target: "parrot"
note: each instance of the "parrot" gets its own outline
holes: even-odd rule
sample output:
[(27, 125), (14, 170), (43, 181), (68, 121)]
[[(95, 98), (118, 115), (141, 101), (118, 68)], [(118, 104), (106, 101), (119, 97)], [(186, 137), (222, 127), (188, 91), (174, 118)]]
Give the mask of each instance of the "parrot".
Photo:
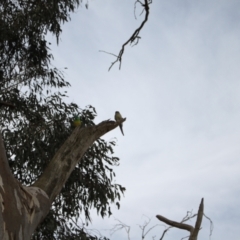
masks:
[[(116, 111), (115, 114), (115, 118), (116, 122), (117, 122), (122, 119), (123, 119), (119, 111)], [(122, 122), (119, 126), (121, 131), (124, 137), (123, 129), (122, 126), (123, 128), (123, 126)]]
[(76, 127), (80, 126), (82, 122), (81, 123), (80, 117), (76, 116), (74, 118), (73, 125)]

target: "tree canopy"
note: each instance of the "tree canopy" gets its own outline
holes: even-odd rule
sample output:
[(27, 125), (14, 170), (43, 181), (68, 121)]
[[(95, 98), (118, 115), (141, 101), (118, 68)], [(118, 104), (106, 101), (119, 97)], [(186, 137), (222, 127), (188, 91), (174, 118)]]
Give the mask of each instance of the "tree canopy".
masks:
[[(70, 20), (70, 15), (80, 3), (76, 0), (41, 1), (37, 0), (31, 1), (22, 0), (18, 1), (0, 1), (0, 67), (1, 71), (0, 98), (2, 102), (9, 103), (15, 107), (1, 107), (1, 127), (9, 164), (15, 177), (22, 183), (28, 186), (34, 183), (41, 174), (57, 150), (69, 136), (73, 130), (72, 124), (74, 115), (78, 115), (85, 126), (94, 125), (93, 121), (97, 111), (92, 106), (82, 109), (74, 103), (67, 104), (64, 100), (66, 96), (65, 88), (71, 85), (65, 80), (62, 73), (56, 68), (51, 68), (50, 64), (53, 57), (45, 35), (49, 32), (56, 36), (57, 42), (61, 31), (61, 24)], [(84, 213), (87, 221), (91, 219), (89, 209), (94, 208), (103, 216), (111, 214), (110, 203), (115, 203), (119, 207), (119, 200), (125, 188), (113, 181), (115, 175), (112, 167), (118, 165), (119, 159), (113, 155), (114, 142), (107, 142), (99, 138), (85, 154), (82, 161), (78, 163), (61, 192), (52, 205), (50, 212), (33, 237), (33, 239), (62, 239), (66, 237), (87, 236), (91, 239), (95, 239), (95, 237), (88, 235), (81, 226), (74, 225), (78, 218), (80, 213)]]
[[(56, 37), (57, 44), (62, 31), (61, 25), (70, 20), (70, 15), (81, 4), (88, 6), (88, 2), (76, 0), (57, 0), (53, 1), (41, 0), (2, 0), (0, 4), (0, 117), (1, 131), (4, 141), (8, 162), (16, 179), (26, 186), (31, 186), (42, 174), (57, 151), (72, 133), (74, 128), (72, 124), (76, 115), (81, 121), (81, 127), (94, 126), (94, 119), (97, 114), (95, 108), (90, 105), (83, 109), (74, 103), (66, 103), (66, 89), (71, 84), (65, 80), (62, 72), (51, 64), (53, 57), (50, 47), (51, 43), (45, 38), (49, 32)], [(87, 223), (91, 220), (90, 209), (94, 208), (103, 217), (111, 214), (110, 204), (115, 203), (119, 209), (120, 205), (119, 201), (126, 188), (114, 181), (115, 174), (112, 167), (119, 165), (119, 158), (115, 156), (113, 149), (115, 141), (107, 142), (99, 137), (86, 152), (81, 161), (77, 164), (61, 192), (53, 202), (50, 212), (34, 234), (33, 239), (97, 239), (97, 237), (87, 233), (84, 227), (76, 224), (80, 214), (84, 214)], [(139, 1), (145, 9), (147, 14), (143, 23), (123, 46), (116, 61), (121, 61), (125, 45), (131, 42), (138, 41), (138, 34), (147, 20), (149, 12), (148, 5), (150, 1), (144, 0), (145, 5)]]

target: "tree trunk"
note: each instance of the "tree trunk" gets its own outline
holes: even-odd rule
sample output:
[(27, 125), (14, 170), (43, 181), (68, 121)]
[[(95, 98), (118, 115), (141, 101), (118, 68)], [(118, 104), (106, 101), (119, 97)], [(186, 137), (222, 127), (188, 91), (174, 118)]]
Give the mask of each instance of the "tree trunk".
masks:
[(106, 121), (94, 126), (82, 127), (84, 128), (77, 127), (57, 152), (43, 173), (33, 185), (28, 187), (23, 185), (15, 179), (10, 169), (6, 155), (2, 137), (0, 132), (0, 240), (29, 240), (39, 223), (45, 218), (49, 211), (52, 203), (63, 187), (68, 178), (78, 162), (80, 161), (86, 151), (98, 138), (117, 127), (126, 120), (126, 118), (118, 122), (112, 121)]

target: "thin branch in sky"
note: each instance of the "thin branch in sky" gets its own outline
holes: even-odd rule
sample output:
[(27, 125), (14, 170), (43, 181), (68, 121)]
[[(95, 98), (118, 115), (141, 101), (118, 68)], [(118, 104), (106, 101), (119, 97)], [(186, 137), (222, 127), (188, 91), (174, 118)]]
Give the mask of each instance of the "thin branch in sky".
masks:
[(120, 223), (118, 224), (116, 224), (110, 231), (110, 235), (112, 235), (116, 232), (123, 229), (125, 230), (127, 234), (128, 240), (130, 240), (130, 233), (131, 227), (125, 224), (119, 220), (118, 219), (114, 219)]
[(139, 226), (142, 231), (142, 240), (144, 240), (148, 233), (153, 229), (158, 226), (162, 226), (159, 224), (157, 224), (151, 227), (147, 230), (146, 228), (147, 228), (151, 221), (151, 220), (149, 217), (148, 219), (143, 225), (139, 225)]
[(213, 230), (214, 226), (212, 221), (210, 217), (209, 219), (209, 217), (204, 214), (206, 213), (203, 214), (205, 217), (206, 218), (210, 221), (210, 230), (209, 239), (211, 239), (211, 237)]
[(126, 46), (129, 44), (133, 44), (133, 46), (137, 45), (140, 38), (139, 34), (141, 30), (145, 24), (148, 20), (149, 14), (149, 6), (152, 2), (152, 0), (144, 0), (144, 3), (139, 0), (136, 0), (135, 4), (135, 8), (136, 8), (136, 4), (138, 3), (143, 7), (143, 11), (145, 11), (145, 17), (141, 24), (134, 32), (128, 40), (122, 45), (121, 50), (120, 50), (118, 55), (113, 54), (108, 52), (102, 51), (100, 52), (104, 52), (108, 54), (116, 56), (116, 60), (113, 62), (111, 64), (108, 70), (110, 71), (110, 70), (115, 63), (119, 62), (119, 69), (121, 69), (122, 59), (123, 54)]

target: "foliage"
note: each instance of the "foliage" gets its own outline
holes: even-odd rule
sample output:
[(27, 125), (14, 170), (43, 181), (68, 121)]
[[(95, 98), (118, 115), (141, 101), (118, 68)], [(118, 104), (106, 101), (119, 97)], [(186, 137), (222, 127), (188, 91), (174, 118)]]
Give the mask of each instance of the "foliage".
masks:
[[(62, 72), (51, 66), (52, 55), (46, 37), (46, 33), (53, 33), (58, 41), (61, 31), (61, 24), (70, 20), (70, 15), (82, 1), (76, 0), (57, 0), (53, 1), (41, 0), (1, 0), (0, 6), (0, 100), (6, 102), (14, 104), (15, 108), (5, 107), (0, 107), (0, 124), (10, 166), (16, 178), (21, 182), (30, 186), (41, 174), (55, 153), (73, 130), (71, 124), (75, 115), (80, 116), (83, 126), (92, 125), (96, 112), (93, 106), (89, 106), (85, 109), (81, 109), (74, 103), (66, 103), (66, 92), (61, 90), (71, 85), (65, 80)], [(87, 221), (91, 220), (89, 210), (94, 207), (102, 217), (111, 214), (110, 204), (115, 203), (119, 207), (120, 196), (126, 190), (120, 184), (113, 184), (114, 175), (113, 166), (119, 165), (119, 159), (113, 156), (114, 141), (108, 143), (99, 138), (87, 152), (82, 160), (76, 167), (64, 187), (62, 191), (53, 204), (50, 212), (33, 237), (33, 239), (97, 239), (97, 237), (86, 232), (85, 228), (81, 226), (70, 227), (72, 221), (76, 222), (80, 213), (84, 213)]]

